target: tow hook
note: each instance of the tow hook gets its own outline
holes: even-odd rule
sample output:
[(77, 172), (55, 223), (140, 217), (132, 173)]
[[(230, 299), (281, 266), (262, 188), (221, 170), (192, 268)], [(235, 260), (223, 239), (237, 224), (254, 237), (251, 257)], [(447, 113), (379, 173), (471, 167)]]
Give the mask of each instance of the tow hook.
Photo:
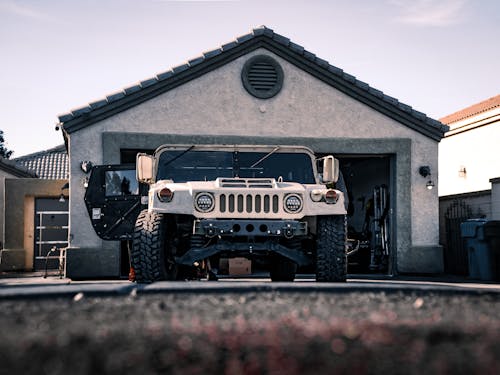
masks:
[(215, 228), (212, 224), (208, 224), (210, 225), (205, 229), (206, 231), (206, 235), (211, 238), (215, 237), (218, 233), (216, 226)]
[(290, 239), (294, 236), (294, 232), (293, 229), (289, 223), (283, 230), (283, 235), (284, 233), (285, 238)]

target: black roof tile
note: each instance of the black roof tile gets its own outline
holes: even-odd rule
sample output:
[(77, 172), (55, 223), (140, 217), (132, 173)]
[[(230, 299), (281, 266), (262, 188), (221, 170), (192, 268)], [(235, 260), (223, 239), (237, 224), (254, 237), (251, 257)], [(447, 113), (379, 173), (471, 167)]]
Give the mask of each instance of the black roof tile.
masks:
[(214, 57), (221, 54), (222, 52), (223, 51), (219, 48), (217, 49), (211, 50), (203, 53), (203, 57), (204, 55), (205, 59), (208, 59)]
[(187, 63), (185, 64), (179, 65), (175, 67), (172, 68), (173, 73), (176, 74), (185, 71), (189, 69), (189, 65)]
[[(271, 30), (269, 29), (268, 29), (264, 26), (263, 26), (253, 29), (252, 33), (254, 36), (258, 36), (265, 35), (266, 30)], [(271, 33), (272, 35), (272, 32)]]
[(328, 69), (330, 65), (328, 62), (328, 61), (325, 60), (317, 57), (316, 59), (316, 63), (320, 66)]
[(253, 39), (253, 34), (246, 34), (241, 36), (237, 38), (236, 37), (236, 41), (239, 43), (244, 43), (246, 41)]
[(125, 94), (127, 94), (127, 95), (141, 90), (141, 86), (139, 85), (134, 85), (124, 89)]
[(403, 103), (399, 103), (398, 106), (399, 108), (408, 113), (412, 113), (412, 107), (408, 105)]
[(285, 46), (288, 46), (290, 42), (290, 39), (283, 36), (279, 34), (274, 34), (273, 39), (274, 40), (281, 44)]
[(107, 101), (109, 102), (113, 102), (122, 98), (126, 95), (125, 94), (122, 90), (122, 92), (118, 92), (110, 95), (106, 97)]
[(342, 77), (347, 81), (351, 83), (356, 83), (356, 78), (352, 75), (349, 74), (345, 72), (344, 71)]
[(155, 78), (151, 78), (140, 82), (142, 88), (145, 88), (153, 85), (157, 83), (159, 81)]
[(263, 35), (268, 36), (272, 38), (274, 35), (274, 30), (266, 27), (267, 26), (261, 26), (261, 28), (262, 28), (264, 32)]
[(369, 91), (370, 86), (366, 83), (362, 81), (358, 80), (356, 80), (355, 85), (367, 91)]
[(385, 101), (392, 104), (397, 106), (399, 102), (397, 99), (390, 96), (384, 94), (383, 99)]
[(162, 81), (167, 79), (174, 75), (173, 71), (171, 70), (170, 70), (160, 73), (156, 76), (159, 81)]
[(238, 46), (238, 43), (236, 41), (232, 41), (232, 42), (227, 43), (221, 46), (222, 51), (227, 51)]
[(383, 98), (384, 96), (383, 92), (372, 87), (369, 87), (368, 91), (373, 95), (379, 98)]
[(304, 50), (303, 56), (307, 59), (314, 62), (316, 61), (316, 55), (306, 50)]
[(108, 101), (106, 99), (102, 99), (91, 103), (89, 103), (89, 107), (90, 106), (92, 110), (95, 109), (100, 108), (106, 105), (107, 105)]
[(343, 76), (343, 70), (335, 66), (331, 65), (329, 65), (328, 70), (333, 73), (339, 76)]
[(304, 47), (295, 43), (291, 42), (290, 41), (289, 46), (293, 51), (294, 51), (302, 55), (304, 52)]
[(90, 106), (87, 106), (79, 108), (73, 110), (72, 112), (74, 116), (79, 116), (84, 114), (87, 113), (91, 112), (92, 108), (91, 110)]
[(204, 56), (201, 56), (194, 58), (188, 61), (188, 65), (191, 67), (192, 67), (201, 63), (205, 60), (205, 58)]

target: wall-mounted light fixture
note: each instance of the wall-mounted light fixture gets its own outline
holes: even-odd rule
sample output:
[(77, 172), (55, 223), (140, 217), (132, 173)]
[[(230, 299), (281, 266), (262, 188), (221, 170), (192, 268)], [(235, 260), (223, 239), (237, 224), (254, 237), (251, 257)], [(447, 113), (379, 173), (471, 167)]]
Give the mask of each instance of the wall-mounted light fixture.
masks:
[(427, 189), (432, 190), (435, 185), (431, 179), (430, 180), (431, 172), (430, 166), (421, 166), (419, 169), (419, 173), (422, 177), (426, 178), (429, 177), (429, 179), (426, 184)]
[(467, 174), (467, 171), (465, 166), (460, 166), (460, 168), (458, 172), (458, 176), (461, 178), (465, 178)]
[(89, 173), (91, 170), (93, 166), (93, 163), (90, 161), (81, 161), (80, 165), (81, 169), (84, 173)]
[(69, 182), (66, 182), (61, 188), (61, 193), (59, 198), (59, 202), (62, 203), (64, 203), (66, 199), (63, 193), (63, 192), (65, 189), (69, 189)]

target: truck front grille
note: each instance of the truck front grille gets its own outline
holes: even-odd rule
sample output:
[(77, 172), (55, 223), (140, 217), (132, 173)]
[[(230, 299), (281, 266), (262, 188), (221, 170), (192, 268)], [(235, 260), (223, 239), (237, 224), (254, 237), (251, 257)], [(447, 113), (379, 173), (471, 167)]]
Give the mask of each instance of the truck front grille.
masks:
[(219, 197), (219, 209), (221, 213), (229, 212), (230, 213), (279, 213), (279, 195), (273, 194), (221, 194)]

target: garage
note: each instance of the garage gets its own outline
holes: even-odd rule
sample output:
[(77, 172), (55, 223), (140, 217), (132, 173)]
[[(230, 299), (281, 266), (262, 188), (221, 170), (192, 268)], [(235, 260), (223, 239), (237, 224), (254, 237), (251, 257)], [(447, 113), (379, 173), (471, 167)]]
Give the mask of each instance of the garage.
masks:
[(162, 145), (247, 145), (304, 146), (310, 148), (318, 158), (331, 153), (340, 160), (340, 167), (349, 192), (348, 218), (352, 273), (373, 272), (387, 274), (410, 273), (438, 273), (443, 271), (442, 249), (439, 243), (437, 189), (428, 189), (438, 182), (437, 158), (438, 145), (447, 127), (361, 81), (266, 27), (259, 27), (250, 33), (174, 68), (58, 117), (62, 133), (70, 154), (71, 176), (68, 265), (73, 255), (78, 258), (79, 275), (94, 277), (119, 277), (124, 269), (126, 252), (120, 242), (104, 240), (97, 235), (91, 224), (92, 212), (87, 210), (84, 200), (89, 177), (88, 165), (125, 165), (134, 162), (137, 151), (150, 152)]

